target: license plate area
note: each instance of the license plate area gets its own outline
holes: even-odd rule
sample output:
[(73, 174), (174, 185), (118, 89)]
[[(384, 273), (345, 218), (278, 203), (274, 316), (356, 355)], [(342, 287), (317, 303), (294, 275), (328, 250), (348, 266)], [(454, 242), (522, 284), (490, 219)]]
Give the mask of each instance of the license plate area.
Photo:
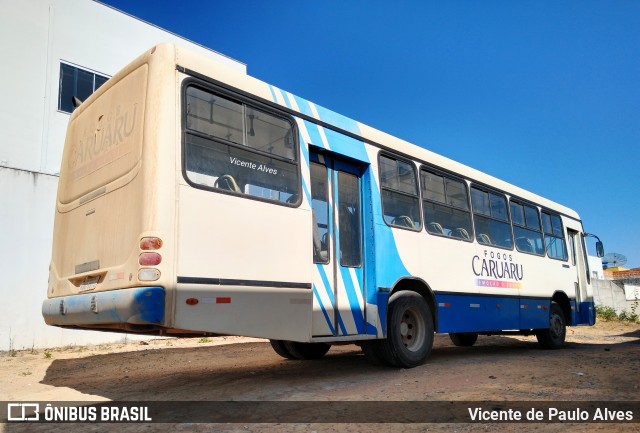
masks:
[(97, 286), (98, 283), (100, 279), (100, 276), (95, 276), (91, 277), (88, 277), (84, 279), (81, 283), (79, 287), (79, 292), (84, 292), (94, 290)]

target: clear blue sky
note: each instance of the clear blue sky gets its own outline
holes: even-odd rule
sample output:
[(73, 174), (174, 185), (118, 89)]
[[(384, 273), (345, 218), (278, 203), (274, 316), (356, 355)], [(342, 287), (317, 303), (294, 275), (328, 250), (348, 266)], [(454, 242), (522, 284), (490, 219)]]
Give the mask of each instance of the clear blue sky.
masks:
[(581, 215), (586, 230), (600, 236), (607, 251), (627, 255), (629, 267), (640, 267), (640, 0), (576, 1), (314, 1), (227, 1), (105, 0), (109, 5), (246, 63), (249, 74), (347, 116), (488, 173), (575, 209)]

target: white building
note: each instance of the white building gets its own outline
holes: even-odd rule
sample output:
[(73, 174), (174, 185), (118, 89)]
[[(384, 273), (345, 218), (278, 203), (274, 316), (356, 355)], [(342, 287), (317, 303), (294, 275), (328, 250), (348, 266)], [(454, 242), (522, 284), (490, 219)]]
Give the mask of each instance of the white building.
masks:
[(71, 94), (85, 98), (104, 81), (145, 50), (160, 42), (174, 42), (246, 73), (246, 65), (93, 0), (0, 0), (0, 45), (5, 61), (0, 74), (0, 129), (2, 133), (0, 144), (0, 314), (0, 350), (96, 343), (121, 340), (122, 334), (67, 330), (45, 326), (41, 314), (41, 304), (46, 295), (58, 174), (68, 119), (73, 107), (70, 103)]

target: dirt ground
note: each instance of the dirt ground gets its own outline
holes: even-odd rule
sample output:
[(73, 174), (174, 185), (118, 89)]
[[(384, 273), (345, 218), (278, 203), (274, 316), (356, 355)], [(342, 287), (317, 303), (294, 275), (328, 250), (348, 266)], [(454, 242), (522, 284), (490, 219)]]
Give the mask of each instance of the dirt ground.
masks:
[[(280, 358), (265, 340), (235, 337), (223, 337), (203, 339), (159, 339), (133, 343), (17, 352), (0, 354), (0, 401), (339, 401), (389, 401), (492, 401), (632, 401), (639, 405), (634, 412), (636, 420), (640, 415), (640, 326), (618, 322), (599, 322), (595, 327), (568, 327), (566, 348), (554, 351), (540, 350), (534, 337), (480, 336), (475, 346), (470, 348), (454, 347), (446, 335), (437, 335), (431, 357), (425, 365), (412, 369), (396, 369), (369, 365), (356, 345), (333, 346), (323, 361), (293, 361)], [(332, 424), (330, 416), (325, 423), (303, 424), (30, 424), (2, 424), (0, 428), (7, 432), (38, 431), (56, 432), (87, 431), (145, 432), (156, 431), (293, 432), (420, 431), (490, 431), (519, 430), (543, 432), (572, 431), (640, 431), (640, 424), (488, 424), (469, 423), (447, 424)]]

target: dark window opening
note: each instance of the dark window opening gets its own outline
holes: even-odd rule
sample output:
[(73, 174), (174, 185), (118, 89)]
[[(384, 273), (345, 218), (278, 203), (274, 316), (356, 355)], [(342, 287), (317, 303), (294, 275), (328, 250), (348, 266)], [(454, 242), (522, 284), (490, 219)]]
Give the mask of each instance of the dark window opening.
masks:
[(109, 77), (97, 74), (65, 63), (60, 63), (60, 70), (58, 104), (58, 110), (68, 113), (72, 113), (77, 108), (73, 105), (72, 98), (75, 96), (83, 102), (103, 84), (107, 81)]

